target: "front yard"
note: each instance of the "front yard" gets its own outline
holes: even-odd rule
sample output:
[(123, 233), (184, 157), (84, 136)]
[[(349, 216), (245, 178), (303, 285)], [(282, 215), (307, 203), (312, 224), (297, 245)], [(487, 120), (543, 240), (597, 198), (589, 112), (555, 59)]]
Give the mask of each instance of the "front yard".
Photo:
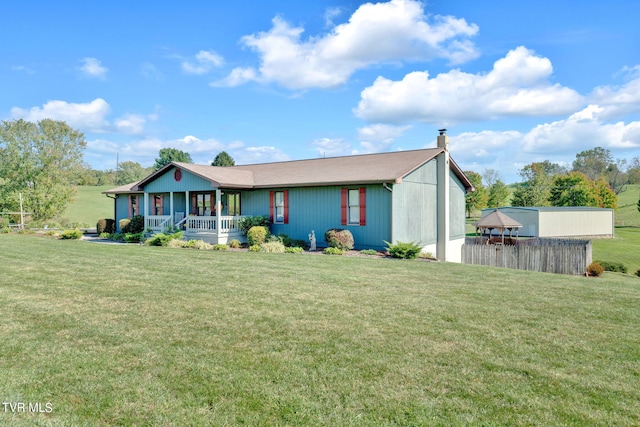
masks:
[(595, 279), (451, 264), (377, 258), (182, 250), (134, 245), (101, 245), (80, 241), (63, 241), (34, 236), (1, 234), (0, 310), (3, 314), (0, 398), (5, 403), (40, 403), (51, 412), (0, 411), (0, 424), (26, 425), (489, 425), (638, 425), (640, 421), (640, 309), (640, 279), (611, 274)]

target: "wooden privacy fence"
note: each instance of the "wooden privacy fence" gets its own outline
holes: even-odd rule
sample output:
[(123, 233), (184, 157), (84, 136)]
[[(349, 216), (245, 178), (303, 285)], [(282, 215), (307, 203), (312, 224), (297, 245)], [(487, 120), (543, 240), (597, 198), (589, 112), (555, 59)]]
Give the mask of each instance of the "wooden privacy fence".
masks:
[(532, 239), (531, 241), (522, 241), (515, 245), (464, 244), (462, 248), (462, 263), (533, 271), (575, 275), (584, 275), (587, 267), (592, 261), (592, 248), (591, 241), (579, 240)]

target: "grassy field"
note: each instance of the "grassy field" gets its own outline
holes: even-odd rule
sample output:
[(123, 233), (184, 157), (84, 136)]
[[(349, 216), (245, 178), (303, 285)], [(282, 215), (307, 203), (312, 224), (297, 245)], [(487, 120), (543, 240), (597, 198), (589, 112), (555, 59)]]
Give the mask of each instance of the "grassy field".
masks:
[(640, 425), (640, 279), (613, 273), (594, 279), (442, 263), (307, 255), (209, 252), (127, 245), (108, 245), (77, 241), (60, 241), (45, 237), (1, 234), (0, 310), (3, 314), (0, 396), (1, 402), (50, 404), (49, 413), (0, 411), (0, 425), (341, 425), (608, 425)]
[(95, 227), (97, 220), (101, 218), (113, 218), (113, 214), (114, 204), (113, 200), (101, 193), (115, 187), (113, 186), (79, 186), (75, 201), (69, 205), (63, 217), (73, 224), (78, 224), (84, 227)]

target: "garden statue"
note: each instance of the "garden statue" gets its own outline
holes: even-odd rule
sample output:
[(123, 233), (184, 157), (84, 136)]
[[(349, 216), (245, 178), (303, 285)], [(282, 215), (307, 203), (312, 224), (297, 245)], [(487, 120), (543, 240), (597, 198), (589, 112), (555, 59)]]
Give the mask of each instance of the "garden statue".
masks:
[(313, 229), (309, 235), (310, 246), (309, 250), (312, 251), (316, 251), (316, 239), (314, 230)]

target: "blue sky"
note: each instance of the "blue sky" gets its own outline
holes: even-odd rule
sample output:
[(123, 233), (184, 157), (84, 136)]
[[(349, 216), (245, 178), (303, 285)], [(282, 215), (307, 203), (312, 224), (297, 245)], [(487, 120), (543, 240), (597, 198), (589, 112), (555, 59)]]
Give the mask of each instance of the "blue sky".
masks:
[(376, 3), (334, 0), (295, 1), (249, 1), (132, 2), (116, 1), (48, 2), (27, 0), (4, 3), (0, 17), (0, 119), (62, 119), (86, 135), (85, 161), (96, 169), (114, 168), (117, 158), (150, 166), (163, 146), (188, 151), (196, 163), (208, 163), (224, 149), (240, 164), (434, 147), (438, 128), (449, 128), (452, 156), (466, 170), (497, 169), (505, 182), (518, 182), (518, 170), (533, 161), (549, 160), (570, 165), (577, 152), (599, 146), (610, 149), (615, 158), (631, 158), (640, 154), (640, 2), (633, 0), (540, 2), (437, 0), (423, 2), (400, 0)]

